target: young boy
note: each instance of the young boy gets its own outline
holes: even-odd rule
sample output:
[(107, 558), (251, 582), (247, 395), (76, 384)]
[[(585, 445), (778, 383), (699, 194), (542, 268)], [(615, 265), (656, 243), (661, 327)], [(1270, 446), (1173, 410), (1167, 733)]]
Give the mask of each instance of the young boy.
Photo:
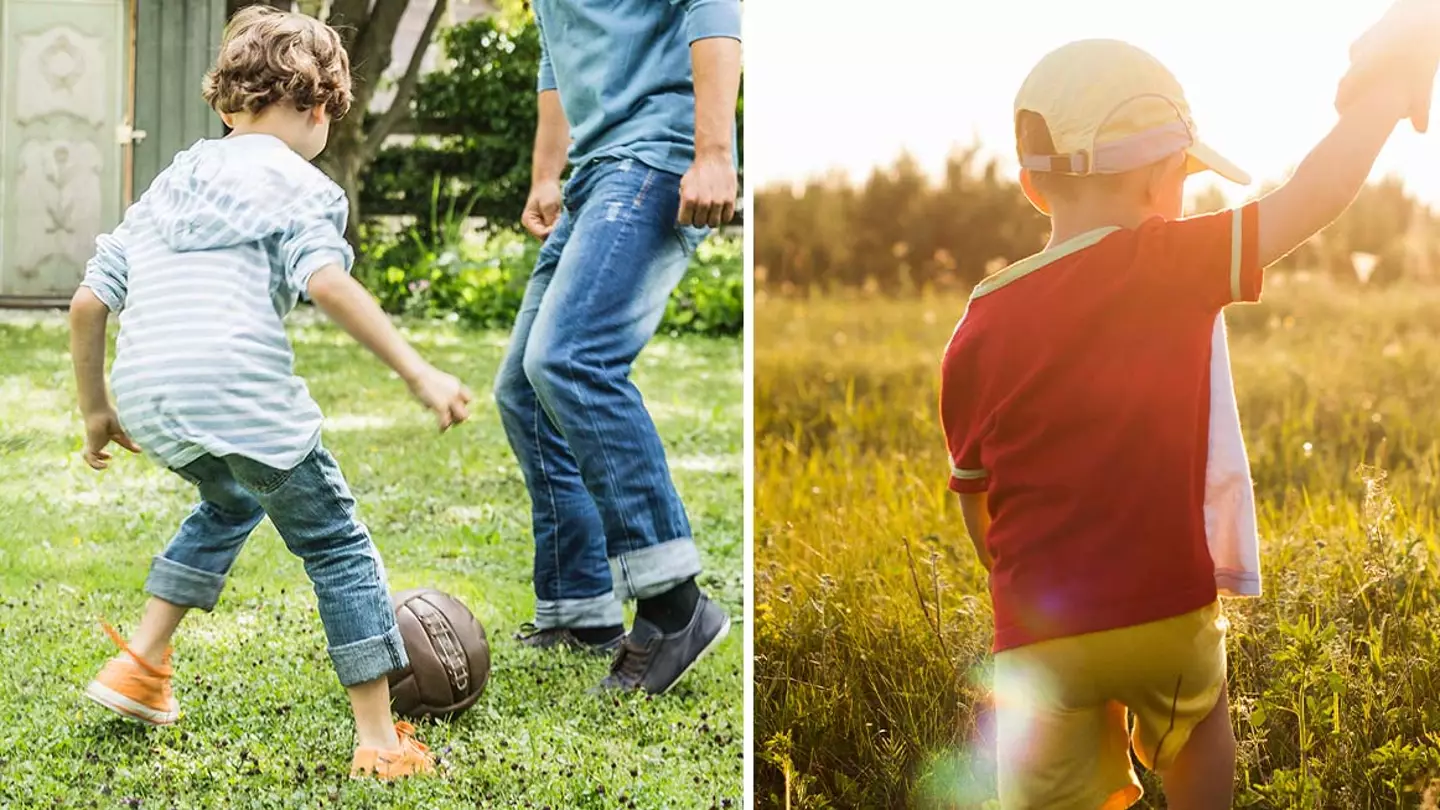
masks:
[[(433, 759), (406, 723), (392, 724), (387, 674), (408, 662), (387, 591), (384, 568), (337, 465), (320, 441), (322, 413), (292, 369), (293, 356), (282, 321), (302, 294), (406, 380), (415, 396), (437, 414), (441, 430), (466, 419), (470, 394), (458, 380), (431, 367), (402, 339), (365, 290), (347, 275), (353, 256), (343, 236), (348, 209), (345, 193), (309, 163), (326, 145), (330, 121), (348, 112), (351, 101), (348, 57), (335, 30), (308, 17), (254, 5), (237, 14), (226, 30), (215, 67), (204, 79), (204, 96), (234, 133), (222, 140), (204, 140), (177, 156), (111, 234), (102, 236), (71, 307), (72, 349), (86, 434), (85, 459), (94, 469), (106, 469), (109, 442), (149, 455), (198, 487), (200, 502), (150, 569), (145, 589), (151, 596), (139, 627), (128, 643), (106, 625), (120, 651), (85, 690), (90, 699), (125, 716), (158, 726), (175, 722), (178, 707), (171, 693), (170, 638), (188, 609), (212, 610), (235, 558), (256, 525), (267, 515), (313, 582), (333, 665), (350, 698), (358, 737), (351, 774), (389, 779), (433, 771)], [(121, 320), (109, 400), (104, 377), (107, 316), (113, 310)]]
[(1173, 76), (1149, 54), (1119, 41), (1074, 42), (1041, 59), (1018, 92), (1015, 115), (1023, 192), (1054, 224), (1048, 248), (978, 284), (944, 355), (941, 411), (964, 521), (989, 576), (993, 604), (999, 793), (1006, 809), (1126, 808), (1142, 796), (1129, 754), (1162, 774), (1172, 808), (1230, 808), (1237, 751), (1226, 700), (1225, 620), (1220, 612), (1204, 514), (1213, 329), (1223, 306), (1260, 298), (1263, 270), (1341, 214), (1362, 186), (1379, 151), (1411, 103), (1407, 88), (1376, 85), (1345, 109), (1339, 121), (1280, 189), (1238, 209), (1181, 220), (1186, 176), (1207, 169), (1244, 184), (1246, 175), (1196, 139), (1185, 96)]

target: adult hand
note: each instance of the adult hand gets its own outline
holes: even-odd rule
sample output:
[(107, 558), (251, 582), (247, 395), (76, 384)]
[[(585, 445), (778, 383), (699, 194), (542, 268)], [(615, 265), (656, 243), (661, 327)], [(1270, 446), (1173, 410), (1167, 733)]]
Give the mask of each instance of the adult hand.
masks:
[(1340, 83), (1336, 98), (1336, 109), (1343, 114), (1360, 96), (1373, 91), (1377, 83), (1400, 83), (1410, 94), (1409, 117), (1415, 130), (1421, 133), (1427, 132), (1436, 71), (1440, 66), (1440, 4), (1432, 0), (1397, 0), (1380, 20), (1355, 42), (1350, 49), (1351, 67)]
[(560, 215), (562, 204), (562, 196), (561, 185), (557, 180), (533, 184), (521, 218), (522, 224), (526, 230), (536, 237), (543, 240), (553, 231)]
[(682, 179), (680, 189), (680, 205), (678, 219), (679, 224), (715, 228), (733, 219), (738, 185), (737, 174), (727, 149), (723, 152), (697, 154), (696, 158)]
[(112, 456), (106, 448), (112, 442), (136, 454), (142, 451), (122, 428), (113, 409), (108, 410), (89, 415), (85, 419), (85, 441), (84, 458), (88, 466), (96, 470), (105, 470)]

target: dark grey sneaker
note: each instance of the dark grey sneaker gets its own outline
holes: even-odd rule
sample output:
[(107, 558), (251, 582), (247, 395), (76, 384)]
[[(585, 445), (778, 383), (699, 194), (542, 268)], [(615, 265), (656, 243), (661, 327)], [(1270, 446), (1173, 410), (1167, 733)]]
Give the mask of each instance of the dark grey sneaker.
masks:
[(532, 622), (521, 625), (520, 631), (514, 634), (514, 638), (524, 646), (539, 649), (560, 648), (597, 655), (612, 655), (620, 646), (625, 634), (618, 634), (611, 639), (598, 643), (588, 643), (576, 637), (569, 627), (538, 628)]
[(731, 621), (726, 613), (702, 594), (688, 627), (670, 635), (663, 635), (658, 627), (645, 619), (636, 617), (631, 631), (623, 640), (612, 664), (610, 674), (600, 682), (600, 689), (643, 689), (652, 694), (663, 694), (671, 688), (727, 635)]

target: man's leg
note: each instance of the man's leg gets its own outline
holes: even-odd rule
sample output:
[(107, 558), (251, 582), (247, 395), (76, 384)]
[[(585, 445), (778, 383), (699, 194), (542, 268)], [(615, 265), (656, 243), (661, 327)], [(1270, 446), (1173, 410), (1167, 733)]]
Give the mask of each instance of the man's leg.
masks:
[(520, 640), (533, 646), (569, 645), (609, 649), (618, 643), (623, 631), (623, 610), (613, 591), (601, 517), (582, 480), (573, 454), (541, 405), (522, 365), (533, 324), (571, 232), (570, 216), (564, 214), (542, 249), (514, 326), (509, 345), (495, 382), (495, 397), (510, 446), (520, 466), (531, 499), (533, 536), (535, 540), (534, 585), (536, 596), (535, 631), (523, 633)]
[(701, 595), (693, 582), (701, 567), (686, 511), (672, 482), (660, 436), (629, 374), (633, 361), (657, 329), (671, 292), (684, 274), (699, 233), (678, 228), (679, 178), (628, 159), (591, 165), (573, 179), (567, 201), (572, 231), (532, 325), (523, 360), (524, 373), (577, 459), (585, 485), (600, 510), (617, 597), (638, 599), (636, 625), (625, 648), (644, 660), (623, 667), (625, 652), (615, 664), (624, 686), (664, 691), (727, 631), (729, 618)]

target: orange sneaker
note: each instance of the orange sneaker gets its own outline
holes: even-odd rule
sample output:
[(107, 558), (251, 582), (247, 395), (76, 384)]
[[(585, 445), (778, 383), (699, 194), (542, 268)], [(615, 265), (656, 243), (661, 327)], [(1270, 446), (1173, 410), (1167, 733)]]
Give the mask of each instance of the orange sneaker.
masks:
[(390, 780), (421, 774), (431, 774), (435, 771), (434, 759), (427, 747), (414, 738), (415, 728), (409, 723), (401, 721), (394, 724), (401, 746), (395, 752), (366, 747), (357, 747), (352, 760), (351, 778), (373, 776), (382, 780)]
[(171, 692), (170, 650), (167, 650), (160, 666), (154, 666), (132, 651), (124, 640), (111, 626), (103, 622), (102, 627), (122, 652), (108, 661), (97, 676), (86, 688), (85, 695), (91, 700), (127, 718), (151, 725), (162, 726), (174, 723), (178, 716), (178, 705)]

